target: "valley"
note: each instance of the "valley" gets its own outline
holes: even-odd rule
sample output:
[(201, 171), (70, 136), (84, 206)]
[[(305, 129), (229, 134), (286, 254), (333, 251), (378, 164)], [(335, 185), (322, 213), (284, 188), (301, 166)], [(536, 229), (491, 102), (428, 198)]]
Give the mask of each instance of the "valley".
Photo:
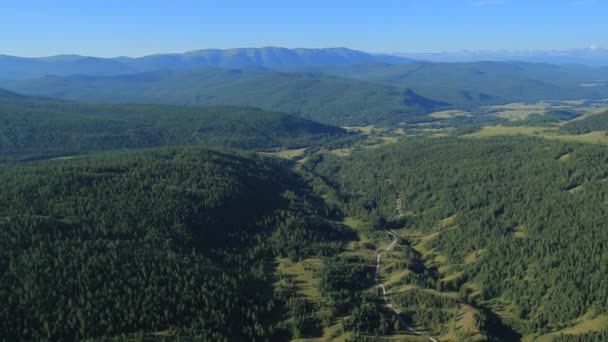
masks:
[[(0, 303), (0, 340), (97, 340), (312, 341), (602, 341), (608, 329), (607, 235), (608, 193), (608, 88), (597, 79), (607, 78), (605, 68), (520, 62), (431, 63), (341, 49), (262, 49), (210, 50), (129, 58), (83, 60), (80, 56), (10, 59), (13, 68), (0, 79), (0, 129)], [(0, 57), (0, 72), (8, 61)]]

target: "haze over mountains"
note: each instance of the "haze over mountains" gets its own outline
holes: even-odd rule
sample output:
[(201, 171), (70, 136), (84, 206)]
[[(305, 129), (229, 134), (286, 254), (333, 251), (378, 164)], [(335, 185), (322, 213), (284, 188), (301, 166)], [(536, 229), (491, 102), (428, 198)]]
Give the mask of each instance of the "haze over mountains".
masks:
[(566, 50), (522, 50), (518, 51), (504, 50), (464, 50), (448, 52), (424, 53), (395, 53), (392, 55), (421, 60), (440, 62), (463, 62), (486, 61), (518, 61), (535, 62), (557, 64), (583, 64), (595, 66), (604, 66), (608, 65), (608, 50), (596, 45), (593, 45), (587, 48)]
[(439, 108), (445, 108), (447, 104), (422, 97), (407, 89), (310, 72), (285, 72), (215, 68), (200, 68), (188, 70), (164, 70), (117, 76), (80, 76), (60, 77), (52, 76), (31, 80), (0, 82), (0, 86), (22, 93), (73, 100), (106, 103), (155, 103), (179, 105), (230, 105), (258, 107), (267, 110), (286, 112), (328, 123), (353, 125), (384, 121), (401, 122), (407, 117), (423, 115)]
[(87, 75), (106, 76), (137, 73), (161, 69), (187, 69), (201, 67), (215, 67), (238, 68), (246, 67), (280, 69), (284, 69), (330, 65), (347, 65), (365, 63), (409, 64), (415, 61), (450, 62), (501, 61), (519, 61), (555, 64), (584, 64), (594, 66), (608, 66), (608, 50), (595, 46), (583, 49), (540, 51), (481, 50), (477, 51), (466, 50), (450, 52), (428, 53), (409, 53), (375, 54), (344, 48), (326, 48), (314, 49), (300, 48), (292, 49), (277, 47), (220, 49), (205, 49), (181, 53), (157, 54), (134, 58), (126, 57), (103, 58), (70, 54), (35, 58), (0, 55), (0, 80), (15, 80), (33, 78), (49, 75), (65, 76), (82, 74)]
[(209, 66), (220, 67), (249, 67), (282, 68), (324, 65), (334, 65), (370, 62), (387, 62), (399, 64), (412, 62), (408, 59), (402, 57), (383, 55), (376, 55), (344, 48), (307, 49), (303, 48), (291, 49), (276, 47), (265, 47), (261, 48), (211, 49), (198, 50), (184, 53), (164, 54), (158, 54), (135, 58), (126, 57), (104, 58), (74, 55), (64, 55), (36, 58), (29, 58), (0, 55), (0, 80), (22, 79), (39, 77), (47, 75), (73, 75), (77, 74), (96, 75), (116, 75), (143, 72), (160, 69), (184, 69)]
[(263, 48), (259, 49), (204, 50), (181, 54), (154, 55), (138, 58), (116, 58), (110, 59), (74, 56), (60, 56), (37, 59), (0, 58), (0, 87), (22, 94), (80, 101), (107, 103), (150, 103), (193, 106), (210, 105), (250, 106), (266, 110), (283, 112), (335, 125), (399, 124), (418, 120), (430, 112), (447, 109), (463, 109), (521, 101), (596, 99), (608, 98), (608, 67), (520, 62), (488, 62), (442, 63), (420, 62), (398, 57), (380, 56), (343, 48), (329, 49), (304, 49)]

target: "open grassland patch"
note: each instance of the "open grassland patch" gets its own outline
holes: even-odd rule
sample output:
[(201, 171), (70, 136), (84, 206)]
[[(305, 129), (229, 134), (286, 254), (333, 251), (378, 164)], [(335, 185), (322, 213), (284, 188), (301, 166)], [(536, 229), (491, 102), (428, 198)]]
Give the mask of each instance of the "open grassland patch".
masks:
[(351, 132), (359, 132), (370, 135), (379, 132), (383, 132), (386, 130), (383, 128), (377, 128), (377, 127), (373, 125), (370, 125), (366, 126), (347, 126), (341, 127)]
[(338, 149), (330, 150), (329, 153), (339, 157), (345, 157), (351, 155), (352, 151), (350, 148), (340, 148), (342, 149)]
[(294, 158), (302, 156), (307, 148), (299, 148), (301, 149), (280, 150), (282, 151), (274, 152), (260, 152), (261, 155), (272, 156), (273, 156), (285, 159), (294, 159)]
[(464, 137), (481, 138), (498, 136), (505, 135), (521, 135), (539, 136), (548, 132), (552, 131), (553, 129), (542, 127), (518, 126), (514, 127), (498, 125), (496, 126), (485, 126), (480, 130), (476, 132), (470, 134), (464, 135)]
[(276, 271), (278, 274), (282, 274), (292, 278), (297, 288), (298, 293), (302, 294), (308, 300), (313, 303), (318, 303), (319, 301), (320, 295), (313, 276), (313, 270), (320, 264), (321, 260), (318, 258), (312, 258), (306, 259), (296, 262), (290, 260), (286, 258), (277, 258), (278, 265)]
[(589, 314), (587, 314), (575, 321), (573, 326), (557, 331), (542, 335), (531, 335), (523, 337), (523, 341), (530, 341), (549, 342), (560, 335), (577, 335), (594, 332), (602, 331), (608, 329), (608, 315), (602, 315), (593, 317)]
[(585, 111), (584, 114), (571, 120), (561, 123), (560, 124), (562, 125), (567, 123), (570, 122), (582, 120), (594, 115), (601, 114), (605, 113), (608, 108), (604, 107), (598, 107), (600, 108), (596, 108), (589, 110)]
[(455, 320), (454, 332), (452, 335), (452, 340), (456, 341), (460, 340), (481, 341), (485, 341), (485, 336), (480, 332), (479, 328), (476, 324), (475, 317), (477, 310), (471, 306), (466, 304), (461, 304), (459, 308), (456, 321)]
[(406, 134), (405, 130), (402, 128), (398, 128), (393, 131), (396, 134), (403, 136), (407, 135)]
[(544, 111), (534, 110), (508, 110), (504, 111), (500, 111), (495, 114), (499, 117), (507, 119), (511, 121), (522, 120), (527, 118), (532, 115), (543, 115), (547, 112)]
[(456, 214), (441, 220), (440, 222), (439, 220), (439, 226), (440, 228), (444, 228), (452, 226), (454, 224), (456, 216)]
[(563, 134), (558, 134), (555, 128), (519, 126), (520, 127), (511, 127), (498, 125), (496, 126), (485, 126), (480, 130), (474, 133), (465, 135), (462, 137), (475, 138), (485, 138), (505, 135), (506, 136), (520, 135), (533, 136), (562, 141), (599, 144), (608, 144), (608, 136), (602, 131), (596, 131), (584, 134), (577, 135)]
[(476, 263), (478, 258), (485, 252), (485, 249), (479, 249), (472, 252), (465, 257), (463, 261), (464, 261), (465, 264), (470, 265)]
[(438, 111), (431, 113), (427, 115), (429, 117), (441, 119), (446, 119), (455, 117), (460, 116), (470, 116), (470, 113), (462, 110), (446, 110), (442, 111)]
[(549, 108), (550, 104), (540, 101), (534, 104), (518, 102), (514, 103), (510, 103), (502, 105), (498, 105), (483, 107), (485, 108), (501, 110), (541, 110)]

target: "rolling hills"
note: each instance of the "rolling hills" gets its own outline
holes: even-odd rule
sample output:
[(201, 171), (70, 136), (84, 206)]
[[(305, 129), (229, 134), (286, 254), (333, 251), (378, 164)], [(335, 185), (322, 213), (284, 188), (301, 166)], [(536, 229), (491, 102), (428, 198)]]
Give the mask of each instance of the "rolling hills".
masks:
[(129, 75), (106, 77), (95, 76), (47, 77), (29, 80), (0, 82), (1, 86), (20, 93), (82, 101), (121, 103), (156, 103), (186, 105), (229, 105), (258, 107), (266, 110), (286, 112), (325, 123), (343, 125), (367, 125), (371, 123), (400, 123), (448, 106), (448, 104), (425, 98), (407, 89), (342, 78), (315, 73), (283, 72), (243, 69), (203, 68), (183, 70), (165, 70)]
[(283, 71), (256, 68), (230, 69), (212, 67), (176, 70), (160, 70), (116, 76), (101, 76), (79, 75), (65, 77), (53, 76), (17, 81), (0, 81), (0, 87), (26, 94), (82, 101), (117, 103), (156, 103), (186, 105), (229, 105), (258, 107), (267, 110), (285, 112), (330, 124), (363, 126), (370, 124), (392, 125), (420, 120), (420, 116), (439, 110), (455, 108), (470, 111), (474, 114), (477, 107), (518, 102), (537, 102), (541, 100), (594, 100), (608, 98), (608, 69), (578, 65), (558, 65), (518, 62), (424, 63), (398, 64), (367, 62), (358, 64), (287, 68)]
[(596, 131), (604, 131), (608, 132), (608, 111), (603, 112), (595, 114), (588, 115), (577, 120), (571, 121), (560, 127), (559, 130), (561, 133), (578, 134), (583, 134)]
[(424, 63), (401, 65), (382, 63), (366, 63), (359, 65), (352, 65), (309, 68), (311, 70), (348, 78), (353, 78), (375, 83), (410, 88), (422, 95), (440, 101), (444, 101), (461, 108), (471, 108), (475, 106), (523, 101), (595, 99), (608, 97), (608, 68), (592, 67), (580, 65), (556, 65), (537, 63), (515, 62)]
[(219, 146), (236, 148), (265, 150), (280, 148), (297, 148), (356, 138), (353, 134), (334, 126), (329, 126), (278, 112), (268, 112), (253, 108), (231, 107), (182, 107), (162, 105), (120, 105), (86, 104), (40, 98), (32, 98), (0, 90), (0, 160), (28, 159), (79, 154), (104, 150), (146, 148), (170, 145), (188, 145)]
[(183, 336), (188, 339), (222, 341), (285, 340), (291, 336), (290, 322), (295, 319), (300, 301), (296, 294), (274, 289), (271, 269), (275, 257), (332, 256), (353, 235), (345, 226), (330, 221), (318, 213), (324, 211), (320, 201), (311, 195), (305, 183), (279, 159), (259, 157), (251, 154), (190, 147), (168, 148), (21, 164), (0, 168), (0, 302), (0, 340), (101, 339), (120, 336), (131, 339), (148, 339)]
[[(475, 319), (495, 341), (515, 341), (527, 336), (531, 340), (550, 332), (575, 334), (566, 329), (587, 321), (591, 326), (577, 333), (607, 329), (608, 280), (605, 276), (608, 236), (606, 226), (608, 185), (605, 165), (608, 153), (603, 145), (567, 143), (536, 138), (514, 136), (479, 139), (455, 138), (413, 139), (369, 150), (361, 150), (344, 157), (327, 154), (309, 158), (303, 167), (330, 183), (335, 193), (318, 183), (318, 190), (328, 201), (342, 209), (345, 215), (362, 220), (378, 230), (388, 227), (399, 233), (407, 252), (409, 262), (387, 265), (395, 272), (386, 291), (396, 307), (411, 314), (404, 316), (417, 326), (426, 326), (438, 334), (445, 332), (453, 320), (454, 310), (447, 316), (434, 308), (438, 302), (458, 299), (483, 311)], [(399, 299), (407, 295), (414, 297), (400, 304)], [(588, 322), (597, 318), (598, 323)]]

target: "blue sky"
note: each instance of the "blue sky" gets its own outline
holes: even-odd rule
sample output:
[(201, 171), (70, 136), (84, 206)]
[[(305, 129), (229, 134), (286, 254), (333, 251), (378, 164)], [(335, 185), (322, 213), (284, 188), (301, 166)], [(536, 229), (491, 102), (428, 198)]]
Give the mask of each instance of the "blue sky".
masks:
[(102, 56), (138, 56), (155, 53), (181, 52), (205, 48), (280, 46), (289, 47), (331, 47), (342, 46), (373, 52), (430, 52), (469, 49), (500, 49), (517, 50), (540, 49), (567, 49), (596, 45), (608, 47), (608, 0), (347, 0), (116, 0), (0, 0), (0, 54), (27, 56), (41, 56), (68, 53)]

